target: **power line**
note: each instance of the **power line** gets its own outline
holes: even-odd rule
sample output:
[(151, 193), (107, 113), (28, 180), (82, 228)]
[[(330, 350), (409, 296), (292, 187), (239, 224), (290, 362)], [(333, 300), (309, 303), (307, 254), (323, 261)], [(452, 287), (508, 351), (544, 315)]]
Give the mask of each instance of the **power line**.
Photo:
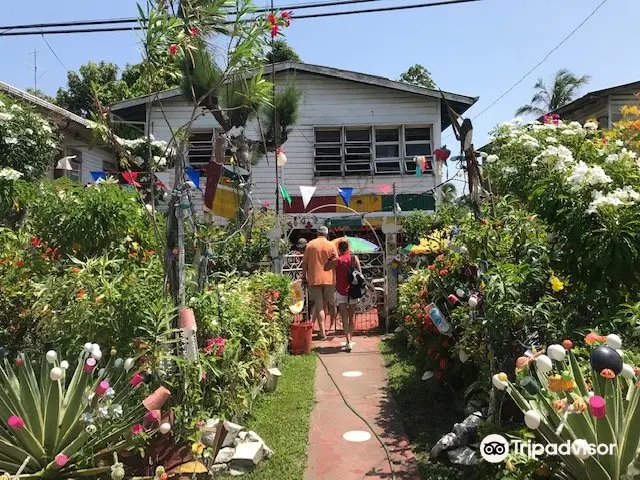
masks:
[[(483, 114), (495, 105), (521, 83), (534, 71), (540, 66), (556, 51), (578, 31), (608, 0), (603, 0), (594, 10), (589, 13), (585, 19), (557, 44), (546, 54), (542, 60), (541, 60), (508, 89), (485, 108), (473, 117), (474, 120)], [(449, 134), (445, 139), (451, 137), (453, 134)]]
[[(0, 26), (0, 30), (11, 30), (41, 28), (62, 27), (85, 26), (110, 25), (138, 23), (140, 19), (133, 17), (126, 18), (68, 21), (61, 22), (29, 24), (9, 26)], [(309, 9), (332, 6), (348, 5), (360, 3), (376, 2), (382, 0), (335, 0), (331, 1), (315, 2), (278, 7), (279, 10), (284, 10), (297, 9), (295, 10)], [(264, 9), (257, 9), (251, 13), (257, 14), (260, 13), (270, 13), (272, 9), (262, 8)], [(234, 11), (228, 12), (228, 14), (238, 14)]]
[[(467, 3), (482, 1), (483, 0), (444, 0), (442, 1), (418, 4), (376, 8), (312, 14), (302, 15), (294, 15), (293, 20), (304, 19), (331, 17), (358, 14), (375, 13), (406, 10)], [(86, 33), (98, 33), (128, 31), (138, 31), (144, 28), (136, 24), (126, 27), (88, 28), (62, 29), (60, 30), (41, 30), (15, 31), (19, 26), (13, 26), (1, 27), (9, 31), (0, 32), (0, 37), (5, 36), (19, 36), (61, 34)], [(344, 5), (344, 4), (367, 1), (380, 1), (378, 0), (351, 0), (348, 2), (330, 2), (336, 4)], [(255, 16), (254, 18), (242, 20), (248, 22), (256, 20)], [(225, 24), (234, 24), (234, 21), (229, 21)], [(316, 8), (317, 6), (305, 8)]]
[(51, 52), (60, 64), (64, 69), (65, 71), (69, 72), (69, 70), (62, 61), (56, 53), (52, 47), (46, 39), (44, 35), (42, 35), (42, 38), (45, 43)]

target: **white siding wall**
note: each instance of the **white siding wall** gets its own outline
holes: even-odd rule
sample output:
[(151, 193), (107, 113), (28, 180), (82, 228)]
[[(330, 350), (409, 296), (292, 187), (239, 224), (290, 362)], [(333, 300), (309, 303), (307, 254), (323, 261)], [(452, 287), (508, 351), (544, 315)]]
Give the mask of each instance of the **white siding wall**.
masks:
[[(383, 175), (341, 178), (323, 177), (314, 178), (313, 160), (314, 126), (366, 126), (431, 125), (433, 134), (432, 149), (438, 148), (440, 140), (440, 108), (438, 99), (312, 74), (291, 72), (279, 74), (276, 83), (281, 86), (289, 82), (295, 82), (302, 93), (298, 125), (294, 126), (284, 147), (288, 161), (287, 165), (281, 170), (281, 181), (293, 196), (299, 196), (298, 185), (317, 185), (316, 195), (336, 195), (338, 187), (354, 187), (354, 194), (379, 193), (374, 186), (396, 183), (397, 193), (421, 193), (433, 187), (436, 183), (434, 175), (425, 175), (421, 177), (396, 175)], [(180, 98), (163, 101), (161, 108), (155, 105), (151, 112), (152, 132), (157, 139), (168, 140), (171, 136), (171, 131), (165, 119), (165, 114), (174, 130), (184, 125), (189, 121), (193, 107)], [(275, 203), (275, 173), (274, 160), (271, 154), (269, 166), (263, 158), (253, 169), (254, 201)], [(193, 128), (217, 128), (218, 124), (210, 114), (197, 117)], [(247, 136), (259, 140), (258, 126), (249, 124), (247, 128)]]
[(95, 171), (103, 171), (105, 168), (110, 169), (109, 164), (115, 165), (116, 163), (114, 154), (96, 146), (92, 148), (88, 144), (77, 140), (66, 142), (65, 147), (77, 150), (81, 152), (82, 156), (82, 169), (81, 182), (84, 186), (89, 183), (93, 183), (93, 179), (90, 172)]

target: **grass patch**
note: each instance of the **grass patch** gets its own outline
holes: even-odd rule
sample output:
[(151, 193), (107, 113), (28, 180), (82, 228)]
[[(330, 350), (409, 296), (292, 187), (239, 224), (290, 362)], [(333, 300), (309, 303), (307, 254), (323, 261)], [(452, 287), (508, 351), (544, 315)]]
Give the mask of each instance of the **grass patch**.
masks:
[(305, 356), (285, 356), (281, 376), (276, 392), (261, 395), (257, 400), (246, 426), (257, 433), (275, 453), (273, 457), (260, 463), (255, 470), (241, 478), (251, 480), (302, 480), (307, 459), (307, 447), (310, 415), (314, 402), (314, 384), (316, 360), (314, 354)]
[(433, 383), (421, 380), (423, 372), (417, 367), (421, 362), (413, 356), (406, 345), (406, 341), (400, 334), (381, 341), (380, 346), (387, 368), (388, 386), (399, 408), (403, 426), (412, 445), (413, 451), (419, 462), (422, 478), (430, 480), (474, 480), (479, 477), (479, 473), (438, 462), (430, 462), (428, 456), (433, 445), (445, 434), (452, 430), (454, 423), (462, 421), (464, 417), (462, 399), (452, 389), (432, 387)]

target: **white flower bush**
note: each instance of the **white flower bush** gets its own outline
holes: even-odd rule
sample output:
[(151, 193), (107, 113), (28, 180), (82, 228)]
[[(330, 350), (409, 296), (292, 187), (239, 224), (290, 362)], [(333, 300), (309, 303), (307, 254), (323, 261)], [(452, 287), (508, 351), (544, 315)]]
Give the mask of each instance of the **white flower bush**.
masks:
[(7, 167), (23, 174), (24, 180), (31, 181), (40, 179), (53, 164), (57, 151), (57, 138), (53, 128), (43, 116), (31, 109), (20, 105), (10, 97), (5, 95), (0, 95), (0, 167)]
[(144, 171), (149, 171), (149, 165), (152, 171), (162, 171), (171, 166), (169, 159), (175, 156), (175, 151), (174, 147), (170, 147), (167, 142), (163, 141), (157, 140), (151, 134), (149, 137), (151, 145), (151, 164), (146, 163), (149, 156), (149, 143), (146, 136), (133, 140), (124, 139), (117, 137), (116, 140), (119, 145), (121, 145), (134, 160), (136, 169), (140, 169)]

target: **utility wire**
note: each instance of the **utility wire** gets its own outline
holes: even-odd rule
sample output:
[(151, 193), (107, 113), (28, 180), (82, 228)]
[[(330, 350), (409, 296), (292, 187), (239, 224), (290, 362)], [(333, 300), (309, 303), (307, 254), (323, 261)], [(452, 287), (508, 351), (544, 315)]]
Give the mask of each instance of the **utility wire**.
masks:
[[(0, 30), (11, 30), (58, 27), (89, 26), (104, 25), (131, 24), (137, 24), (140, 19), (133, 17), (127, 18), (68, 21), (48, 23), (43, 23), (29, 24), (10, 26), (0, 26)], [(279, 10), (287, 10), (294, 9), (299, 10), (333, 6), (348, 5), (361, 3), (376, 2), (382, 0), (336, 0), (332, 1), (315, 2), (276, 7)], [(256, 10), (250, 13), (270, 13), (272, 9), (263, 8)], [(234, 10), (227, 13), (230, 14), (238, 14)]]
[[(513, 85), (486, 107), (472, 118), (474, 120), (483, 114), (495, 105), (521, 83), (540, 66), (556, 51), (574, 35), (581, 27), (585, 25), (588, 20), (595, 15), (595, 13), (609, 0), (604, 0), (599, 4), (598, 4), (594, 10), (590, 12), (584, 20), (579, 24), (557, 44), (534, 66), (528, 71), (515, 83)], [(450, 134), (445, 139), (450, 137), (454, 134)]]
[(55, 57), (60, 64), (64, 69), (67, 73), (69, 70), (62, 61), (49, 43), (44, 35), (42, 35), (42, 38), (45, 43), (51, 52)]
[[(303, 19), (320, 18), (360, 14), (407, 10), (465, 3), (478, 2), (483, 0), (445, 0), (434, 2), (417, 4), (375, 8), (334, 12), (327, 12), (314, 14), (298, 15), (293, 16), (293, 20)], [(132, 25), (127, 27), (87, 28), (52, 30), (36, 30), (0, 32), (0, 37), (5, 36), (22, 36), (50, 34), (96, 33), (127, 31), (136, 31), (143, 30), (143, 27), (136, 25)], [(8, 26), (0, 28), (15, 30), (20, 26)], [(240, 20), (246, 22), (255, 21), (255, 17), (250, 19)], [(235, 21), (228, 21), (224, 24), (235, 24)]]

